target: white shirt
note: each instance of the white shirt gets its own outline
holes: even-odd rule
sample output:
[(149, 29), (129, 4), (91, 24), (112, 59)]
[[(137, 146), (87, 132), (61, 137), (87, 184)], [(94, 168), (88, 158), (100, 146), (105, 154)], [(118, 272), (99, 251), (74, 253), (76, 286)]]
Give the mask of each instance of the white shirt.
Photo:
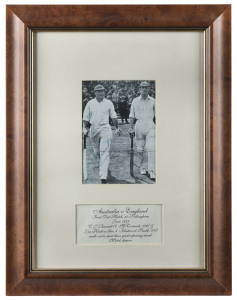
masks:
[(90, 122), (94, 127), (98, 127), (106, 125), (109, 123), (109, 117), (113, 118), (117, 117), (115, 112), (113, 103), (111, 101), (104, 98), (101, 102), (98, 102), (96, 98), (94, 98), (88, 102), (85, 108), (83, 115), (83, 120)]
[(153, 121), (154, 115), (155, 117), (155, 99), (152, 97), (148, 95), (147, 99), (145, 100), (140, 96), (134, 99), (132, 103), (129, 117), (136, 118), (138, 122), (139, 121)]

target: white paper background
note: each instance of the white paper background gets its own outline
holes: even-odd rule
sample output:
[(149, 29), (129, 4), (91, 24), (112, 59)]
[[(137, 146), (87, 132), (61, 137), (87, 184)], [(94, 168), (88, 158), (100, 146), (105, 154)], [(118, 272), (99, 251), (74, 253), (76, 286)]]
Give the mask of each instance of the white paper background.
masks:
[[(0, 61), (2, 66), (5, 66), (5, 38), (6, 34), (5, 17), (5, 4), (32, 4), (35, 2), (31, 0), (25, 0), (24, 2), (17, 0), (3, 0), (0, 4), (0, 34), (2, 42), (2, 50), (0, 53)], [(6, 128), (5, 101), (0, 101), (0, 138), (2, 147), (0, 153), (0, 165), (4, 166), (6, 161), (5, 148), (6, 144), (5, 133)], [(5, 261), (6, 246), (5, 241), (6, 216), (5, 211), (5, 201), (1, 201), (0, 204), (0, 222), (2, 230), (1, 231), (1, 241), (0, 247), (2, 255), (0, 257), (0, 262), (1, 266), (6, 266)], [(70, 3), (79, 4), (126, 4), (130, 3), (135, 4), (144, 4), (144, 1), (140, 0), (123, 0), (119, 1), (113, 0), (96, 1), (86, 0), (71, 0)], [(0, 168), (0, 191), (1, 199), (5, 199), (6, 195), (6, 191), (5, 187), (6, 181), (6, 175), (5, 168)], [(5, 81), (5, 67), (0, 68), (0, 92), (2, 100), (6, 98)], [(0, 274), (2, 279), (0, 282), (0, 294), (2, 298), (5, 298), (5, 267), (1, 267)], [(237, 17), (237, 10), (235, 4), (232, 8), (232, 27), (233, 31), (236, 31)], [(65, 1), (59, 0), (38, 0), (36, 4), (65, 4)], [(218, 4), (228, 4), (234, 2), (231, 0), (212, 0), (205, 3)], [(233, 82), (235, 82), (236, 76), (236, 57), (233, 55), (232, 62), (233, 69), (232, 67)], [(178, 4), (203, 4), (203, 1), (198, 0), (194, 1), (181, 0)], [(236, 259), (233, 255), (233, 282), (236, 282)], [(233, 158), (233, 183), (236, 179), (236, 160), (234, 155)], [(233, 53), (236, 53), (236, 35), (232, 35), (232, 45)], [(234, 134), (233, 137), (233, 153), (236, 153), (236, 139)], [(233, 99), (236, 99), (236, 85), (233, 85), (232, 91)], [(234, 117), (236, 114), (236, 102), (233, 100), (232, 107)], [(161, 1), (149, 0), (146, 4), (161, 4)], [(237, 118), (233, 118), (233, 123), (232, 130), (236, 129), (237, 122)], [(236, 185), (233, 185), (233, 199), (236, 199)], [(236, 240), (233, 238), (233, 253), (236, 253)], [(204, 299), (209, 298), (208, 296), (196, 296), (196, 299)], [(233, 229), (236, 229), (236, 219), (233, 217)], [(175, 1), (163, 1), (164, 4), (173, 4)], [(236, 202), (233, 200), (233, 211), (236, 211)], [(233, 295), (236, 295), (236, 285), (233, 285)], [(37, 299), (45, 299), (45, 296), (38, 296)], [(160, 296), (161, 300), (166, 296)], [(217, 295), (212, 298), (219, 298)], [(109, 296), (107, 297), (110, 299), (113, 297)], [(119, 296), (115, 297), (119, 299)]]
[[(36, 91), (35, 111), (37, 112), (35, 120), (36, 154), (36, 166), (37, 174), (35, 182), (37, 189), (35, 194), (37, 222), (36, 235), (36, 267), (41, 268), (196, 268), (203, 267), (203, 168), (203, 127), (201, 126), (203, 119), (203, 33), (199, 32), (42, 32), (37, 34), (35, 59), (36, 63), (35, 85)], [(157, 184), (151, 185), (81, 185), (81, 80), (106, 80), (145, 79), (156, 80), (157, 104), (157, 137), (156, 141), (157, 157)], [(78, 246), (75, 242), (75, 204), (164, 204), (164, 246), (143, 245), (139, 246)]]

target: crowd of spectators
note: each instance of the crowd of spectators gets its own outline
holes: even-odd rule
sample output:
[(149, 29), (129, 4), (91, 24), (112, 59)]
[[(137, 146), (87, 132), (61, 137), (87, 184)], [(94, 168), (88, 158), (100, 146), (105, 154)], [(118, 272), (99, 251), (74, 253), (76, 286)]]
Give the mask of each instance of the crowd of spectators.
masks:
[[(120, 81), (83, 81), (82, 89), (83, 112), (86, 105), (89, 101), (95, 97), (94, 90), (94, 86), (101, 84), (105, 89), (105, 98), (113, 102), (116, 113), (120, 115), (123, 123), (124, 119), (127, 122), (132, 100), (140, 95), (139, 88), (141, 82), (145, 80), (136, 81), (128, 80), (124, 80)], [(150, 83), (150, 90), (149, 95), (155, 98), (155, 81), (146, 80)]]

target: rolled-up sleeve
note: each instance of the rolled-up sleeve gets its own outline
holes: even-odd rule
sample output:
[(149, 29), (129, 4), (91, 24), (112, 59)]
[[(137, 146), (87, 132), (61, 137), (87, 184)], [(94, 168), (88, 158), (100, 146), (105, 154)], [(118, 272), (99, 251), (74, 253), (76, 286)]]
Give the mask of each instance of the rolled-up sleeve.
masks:
[(129, 117), (131, 118), (135, 118), (135, 111), (134, 106), (134, 102), (133, 100), (131, 107)]
[(88, 121), (89, 123), (90, 119), (90, 110), (89, 103), (87, 103), (86, 107), (85, 107), (83, 115), (83, 119), (84, 121)]
[(114, 107), (113, 103), (111, 101), (110, 105), (109, 114), (110, 118), (113, 118), (111, 119), (116, 118), (117, 118), (117, 117)]

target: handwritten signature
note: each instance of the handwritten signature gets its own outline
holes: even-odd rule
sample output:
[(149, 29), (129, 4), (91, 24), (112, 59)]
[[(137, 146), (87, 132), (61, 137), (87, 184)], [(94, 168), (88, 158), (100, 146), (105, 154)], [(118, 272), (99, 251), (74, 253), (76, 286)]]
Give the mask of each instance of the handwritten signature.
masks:
[[(111, 145), (111, 139), (107, 139), (104, 144), (105, 144), (104, 149), (102, 148), (103, 146), (99, 144), (98, 143), (98, 147), (96, 153), (94, 153), (92, 161), (94, 162), (92, 163), (96, 163), (100, 162), (100, 166), (101, 166), (110, 158), (110, 154), (109, 150)], [(112, 153), (116, 151), (122, 143), (123, 142), (119, 143), (118, 142), (117, 146), (113, 147), (113, 150), (110, 152)]]

